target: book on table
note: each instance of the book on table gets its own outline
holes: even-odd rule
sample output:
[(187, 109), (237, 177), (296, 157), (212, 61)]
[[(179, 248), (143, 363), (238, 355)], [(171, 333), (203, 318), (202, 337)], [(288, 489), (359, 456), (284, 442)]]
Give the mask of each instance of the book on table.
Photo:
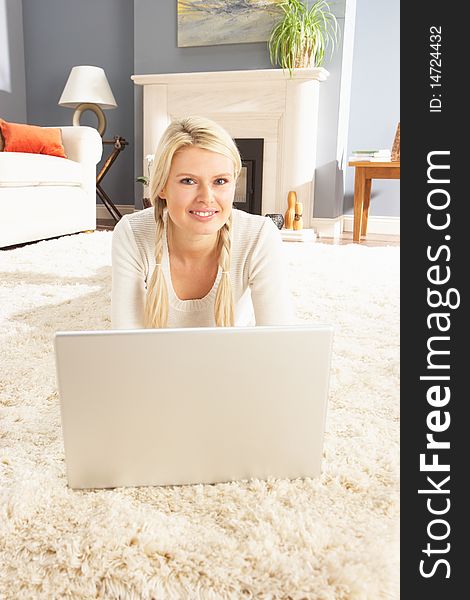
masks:
[(391, 154), (391, 150), (389, 149), (372, 149), (370, 150), (354, 150), (353, 149), (352, 154), (356, 155), (377, 156), (390, 156)]
[(377, 150), (354, 150), (352, 154), (349, 159), (350, 162), (360, 162), (364, 161), (379, 162), (387, 162), (391, 161), (391, 151), (388, 149), (381, 149)]
[(355, 156), (356, 155), (349, 157), (349, 162), (392, 162), (390, 156), (388, 157), (367, 157)]

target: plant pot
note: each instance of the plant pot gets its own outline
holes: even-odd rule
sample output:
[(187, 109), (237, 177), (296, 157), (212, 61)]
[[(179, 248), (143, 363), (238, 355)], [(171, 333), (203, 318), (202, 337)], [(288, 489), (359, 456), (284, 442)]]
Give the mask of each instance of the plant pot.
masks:
[(309, 52), (307, 48), (303, 51), (298, 53), (294, 60), (295, 68), (314, 68), (315, 66), (312, 57), (313, 53), (312, 48)]

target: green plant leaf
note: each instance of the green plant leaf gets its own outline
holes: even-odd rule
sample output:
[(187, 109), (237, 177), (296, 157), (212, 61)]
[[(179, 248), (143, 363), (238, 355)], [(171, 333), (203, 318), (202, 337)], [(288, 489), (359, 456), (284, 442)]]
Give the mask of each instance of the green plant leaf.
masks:
[(289, 71), (292, 78), (294, 69), (301, 65), (307, 64), (312, 67), (319, 67), (323, 62), (326, 50), (329, 45), (332, 53), (338, 41), (338, 26), (336, 18), (330, 10), (328, 3), (324, 0), (318, 0), (310, 7), (300, 0), (282, 0), (279, 5), (283, 12), (282, 18), (273, 28), (268, 43), (270, 61), (273, 66), (278, 66)]

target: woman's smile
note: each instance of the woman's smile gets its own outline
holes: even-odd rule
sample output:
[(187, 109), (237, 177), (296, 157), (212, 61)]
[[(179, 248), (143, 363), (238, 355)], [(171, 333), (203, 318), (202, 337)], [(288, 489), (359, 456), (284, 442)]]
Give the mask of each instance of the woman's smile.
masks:
[(207, 211), (194, 211), (189, 211), (189, 213), (196, 219), (202, 221), (208, 221), (212, 219), (217, 213), (218, 215), (218, 211), (213, 210)]

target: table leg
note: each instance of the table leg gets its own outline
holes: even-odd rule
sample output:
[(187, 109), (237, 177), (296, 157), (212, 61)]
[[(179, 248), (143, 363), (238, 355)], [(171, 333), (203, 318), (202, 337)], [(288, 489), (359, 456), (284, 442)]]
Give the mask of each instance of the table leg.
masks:
[(355, 171), (354, 194), (354, 216), (353, 237), (353, 241), (359, 243), (360, 241), (360, 236), (362, 228), (362, 219), (364, 202), (365, 186), (366, 181), (365, 176), (365, 169), (360, 167), (356, 167)]
[(362, 213), (361, 232), (361, 236), (365, 236), (367, 233), (368, 217), (370, 204), (371, 192), (371, 186), (372, 180), (366, 177), (364, 187), (364, 200)]
[(105, 206), (115, 221), (117, 223), (122, 217), (122, 215), (115, 205), (101, 187), (99, 183), (95, 185), (97, 194), (102, 202)]
[(103, 144), (114, 144), (114, 149), (105, 162), (96, 178), (96, 192), (102, 202), (115, 221), (117, 223), (123, 216), (101, 186), (101, 182), (112, 166), (120, 152), (123, 151), (128, 142), (123, 138), (119, 136), (115, 136), (113, 140), (103, 140)]

